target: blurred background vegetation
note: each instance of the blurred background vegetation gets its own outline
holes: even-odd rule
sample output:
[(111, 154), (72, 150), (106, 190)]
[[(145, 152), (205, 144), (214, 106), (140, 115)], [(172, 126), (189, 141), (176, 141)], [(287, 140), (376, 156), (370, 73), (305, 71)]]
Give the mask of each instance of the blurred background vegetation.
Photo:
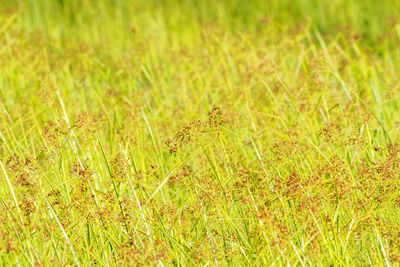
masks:
[[(379, 41), (399, 19), (400, 9), (400, 2), (387, 0), (378, 1), (372, 0), (361, 1), (357, 0), (295, 0), (250, 0), (246, 1), (230, 0), (214, 1), (210, 0), (198, 1), (189, 0), (185, 1), (179, 0), (159, 1), (155, 0), (141, 1), (106, 0), (102, 1), (90, 0), (75, 1), (71, 0), (26, 0), (22, 1), (2, 0), (3, 12), (22, 11), (22, 19), (26, 28), (32, 30), (40, 30), (52, 36), (60, 35), (66, 38), (80, 38), (87, 41), (92, 40), (100, 42), (105, 40), (123, 36), (125, 41), (134, 39), (135, 34), (142, 34), (146, 36), (158, 35), (159, 40), (167, 41), (171, 34), (177, 34), (184, 38), (198, 38), (199, 27), (209, 23), (217, 25), (227, 32), (239, 34), (243, 32), (262, 35), (269, 24), (277, 28), (296, 27), (308, 25), (325, 35), (334, 37), (340, 32), (345, 33), (350, 30), (364, 40), (373, 43)], [(167, 33), (157, 33), (156, 28), (159, 32), (161, 24)]]

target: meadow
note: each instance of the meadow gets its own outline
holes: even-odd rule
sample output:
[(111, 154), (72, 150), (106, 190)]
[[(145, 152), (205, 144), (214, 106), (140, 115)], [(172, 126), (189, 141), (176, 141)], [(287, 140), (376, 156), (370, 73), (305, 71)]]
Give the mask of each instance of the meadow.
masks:
[(80, 0), (1, 0), (0, 5), (0, 266), (397, 266), (400, 262), (400, 1), (350, 0), (220, 0), (164, 0)]

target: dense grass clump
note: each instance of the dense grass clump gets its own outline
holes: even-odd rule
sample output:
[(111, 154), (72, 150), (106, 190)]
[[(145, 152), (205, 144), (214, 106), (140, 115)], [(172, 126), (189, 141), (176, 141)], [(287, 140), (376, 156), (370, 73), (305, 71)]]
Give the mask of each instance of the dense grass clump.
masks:
[(5, 266), (100, 266), (185, 265), (239, 266), (284, 265), (355, 266), (400, 264), (400, 111), (400, 2), (385, 0), (331, 0), (210, 1), (36, 0), (14, 1), (0, 1), (0, 262)]

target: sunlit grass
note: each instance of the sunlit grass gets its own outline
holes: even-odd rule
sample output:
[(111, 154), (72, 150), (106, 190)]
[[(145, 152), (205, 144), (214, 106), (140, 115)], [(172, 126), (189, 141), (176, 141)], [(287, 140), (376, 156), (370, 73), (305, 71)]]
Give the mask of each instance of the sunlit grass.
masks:
[(336, 266), (395, 265), (400, 263), (400, 162), (399, 126), (400, 4), (396, 1), (249, 1), (245, 3), (241, 1), (54, 1), (1, 1), (0, 29), (0, 261), (3, 265), (84, 266), (181, 265), (255, 266), (266, 265), (321, 265)]

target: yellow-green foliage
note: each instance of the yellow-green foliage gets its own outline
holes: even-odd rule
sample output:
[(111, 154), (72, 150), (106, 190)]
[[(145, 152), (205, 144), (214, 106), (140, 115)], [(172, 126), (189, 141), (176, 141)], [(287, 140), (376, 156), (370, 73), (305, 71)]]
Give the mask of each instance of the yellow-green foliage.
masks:
[(300, 265), (355, 266), (400, 264), (400, 150), (399, 139), (400, 113), (398, 107), (400, 99), (400, 0), (339, 0), (201, 1), (47, 0), (5, 1), (0, 2), (0, 259), (2, 266), (65, 266), (200, 265), (223, 266)]

